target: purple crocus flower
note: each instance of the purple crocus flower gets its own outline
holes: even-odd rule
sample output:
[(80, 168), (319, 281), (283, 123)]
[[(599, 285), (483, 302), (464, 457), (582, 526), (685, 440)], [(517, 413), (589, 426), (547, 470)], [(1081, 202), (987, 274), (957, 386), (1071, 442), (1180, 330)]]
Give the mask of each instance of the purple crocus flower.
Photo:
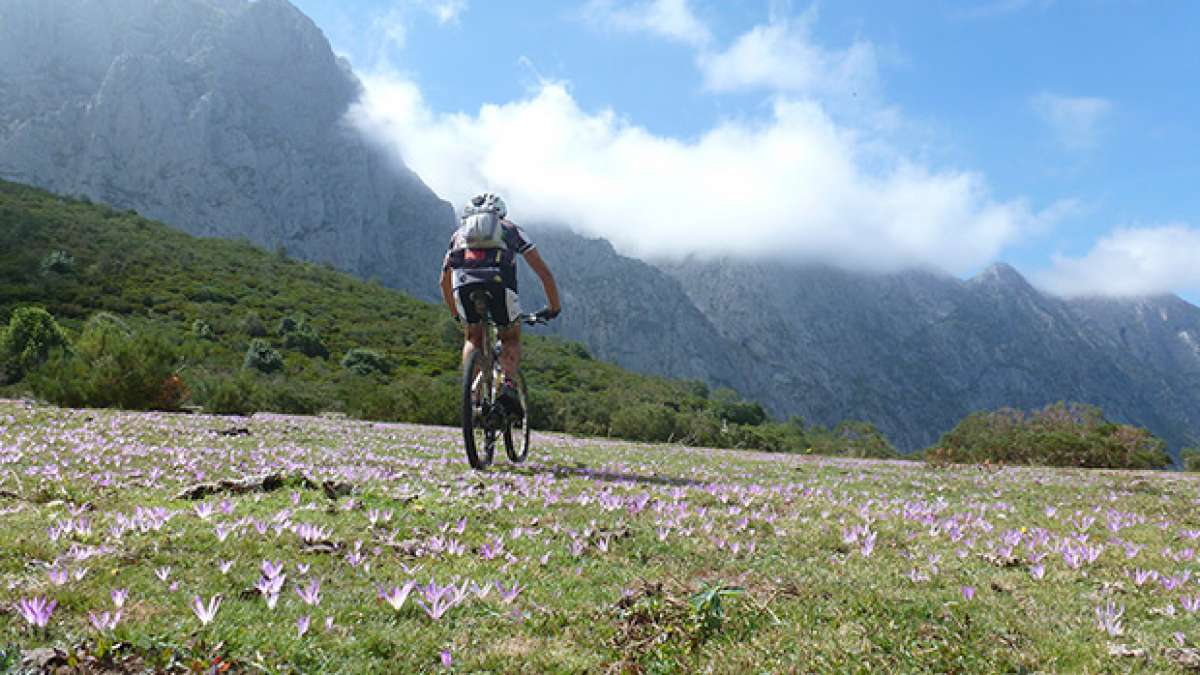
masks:
[(975, 593), (975, 588), (972, 586), (964, 586), (961, 588), (961, 592), (964, 599), (969, 602), (974, 599)]
[(36, 597), (29, 599), (24, 599), (19, 602), (17, 607), (22, 616), (28, 624), (40, 628), (46, 627), (52, 615), (57, 604), (56, 600), (50, 600), (44, 597)]
[(320, 601), (320, 583), (318, 579), (313, 579), (304, 587), (297, 586), (295, 591), (306, 604), (314, 606), (319, 605)]
[(452, 664), (452, 658), (451, 654), (449, 650), (443, 650), (440, 654), (440, 660), (443, 667), (447, 669), (451, 668)]
[(403, 606), (409, 595), (416, 586), (415, 580), (410, 580), (402, 587), (393, 587), (390, 591), (380, 587), (379, 593), (379, 597), (386, 601), (395, 611), (399, 611)]
[(297, 629), (298, 637), (303, 637), (307, 632), (310, 626), (311, 619), (309, 615), (304, 615), (297, 620)]
[(112, 600), (115, 606), (119, 609), (123, 607), (128, 597), (129, 593), (127, 589), (113, 589), (110, 594)]
[(91, 624), (97, 631), (106, 632), (114, 630), (121, 618), (122, 612), (118, 610), (112, 613), (107, 611), (103, 612), (98, 615), (94, 612), (89, 612), (89, 620)]
[(194, 596), (191, 607), (202, 625), (207, 625), (213, 621), (222, 601), (222, 596), (218, 594), (211, 598), (207, 604), (204, 604), (200, 596)]

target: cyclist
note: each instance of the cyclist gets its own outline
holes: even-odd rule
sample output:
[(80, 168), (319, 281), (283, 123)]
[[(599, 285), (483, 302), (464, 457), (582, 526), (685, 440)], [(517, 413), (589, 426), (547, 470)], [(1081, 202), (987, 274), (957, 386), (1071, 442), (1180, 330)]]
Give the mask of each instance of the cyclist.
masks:
[(459, 227), (451, 238), (448, 251), (443, 262), (440, 284), (443, 298), (456, 321), (465, 321), (464, 364), (474, 349), (480, 346), (484, 334), (482, 321), (469, 297), (474, 290), (487, 290), (490, 296), (488, 309), (497, 326), (502, 348), (500, 360), (505, 379), (498, 400), (513, 417), (522, 417), (523, 411), (513, 384), (518, 371), (521, 352), (516, 255), (522, 255), (541, 281), (549, 304), (540, 314), (551, 320), (559, 315), (561, 307), (555, 279), (538, 252), (521, 229), (507, 219), (507, 206), (502, 198), (492, 193), (482, 193), (471, 198), (464, 208)]

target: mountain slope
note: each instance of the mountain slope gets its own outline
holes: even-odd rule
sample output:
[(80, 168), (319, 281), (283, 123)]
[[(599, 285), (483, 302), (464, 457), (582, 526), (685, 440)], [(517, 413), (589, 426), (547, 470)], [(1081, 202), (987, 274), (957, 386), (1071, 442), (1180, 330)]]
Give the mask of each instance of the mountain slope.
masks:
[[(968, 412), (1005, 406), (1033, 409), (1062, 399), (1099, 405), (1114, 418), (1150, 427), (1177, 448), (1200, 439), (1200, 376), (1200, 352), (1191, 340), (1200, 335), (1200, 310), (1174, 297), (1121, 300), (1066, 301), (1039, 293), (1008, 265), (995, 265), (968, 282), (923, 271), (868, 276), (821, 266), (693, 260), (661, 267), (674, 276), (724, 337), (750, 351), (759, 367), (746, 393), (777, 413), (794, 412), (825, 424), (846, 416), (845, 411), (878, 424), (901, 448), (925, 447)], [(760, 311), (736, 311), (747, 306)]]
[(282, 247), (295, 256), (323, 262), (433, 300), (437, 288), (415, 270), (427, 268), (429, 254), (443, 246), (453, 219), (452, 210), (408, 170), (395, 164), (342, 123), (345, 110), (358, 98), (360, 85), (347, 64), (336, 59), (321, 31), (285, 0), (177, 0), (169, 3), (140, 0), (10, 0), (0, 5), (0, 170), (1, 177), (136, 210), (198, 235), (245, 239), (270, 249)]

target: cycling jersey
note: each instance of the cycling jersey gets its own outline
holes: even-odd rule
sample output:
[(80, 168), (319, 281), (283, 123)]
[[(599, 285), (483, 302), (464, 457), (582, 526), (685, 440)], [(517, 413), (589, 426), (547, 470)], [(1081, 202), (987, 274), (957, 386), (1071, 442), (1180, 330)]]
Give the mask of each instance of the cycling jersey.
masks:
[(525, 236), (522, 230), (512, 223), (506, 220), (502, 222), (504, 247), (488, 249), (474, 249), (468, 248), (461, 232), (457, 230), (451, 238), (448, 250), (444, 260), (443, 269), (451, 270), (454, 290), (470, 284), (496, 283), (516, 293), (518, 289), (516, 267), (516, 256), (531, 251), (535, 247)]

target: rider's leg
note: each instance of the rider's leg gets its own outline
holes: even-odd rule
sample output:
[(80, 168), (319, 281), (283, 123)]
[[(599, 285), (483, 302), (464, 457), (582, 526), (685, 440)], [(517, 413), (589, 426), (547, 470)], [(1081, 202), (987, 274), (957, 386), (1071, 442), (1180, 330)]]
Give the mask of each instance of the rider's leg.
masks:
[(483, 338), (483, 324), (468, 324), (465, 328), (465, 338), (462, 356), (464, 365), (473, 351), (481, 347)]
[(498, 333), (502, 344), (502, 351), (500, 357), (501, 366), (506, 378), (515, 379), (518, 372), (521, 354), (521, 345), (520, 340), (521, 328), (520, 323), (516, 323)]

